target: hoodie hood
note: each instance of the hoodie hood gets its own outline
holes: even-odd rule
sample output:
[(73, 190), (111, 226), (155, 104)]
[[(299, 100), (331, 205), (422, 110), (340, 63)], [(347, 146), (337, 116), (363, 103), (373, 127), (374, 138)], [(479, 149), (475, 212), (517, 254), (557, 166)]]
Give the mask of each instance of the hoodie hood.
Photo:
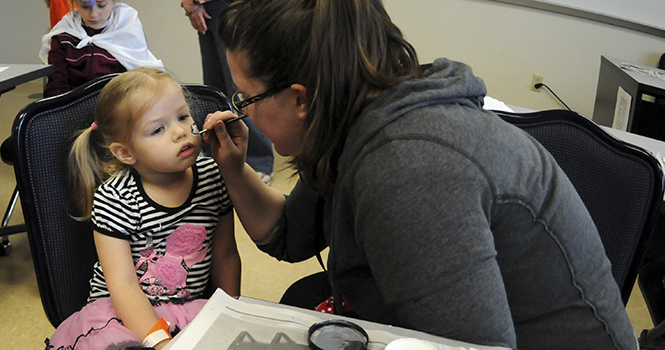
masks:
[[(478, 77), (474, 75), (471, 67), (463, 63), (449, 60), (444, 58), (439, 58), (433, 62), (432, 66), (426, 70), (421, 78), (413, 79), (401, 83), (386, 90), (380, 95), (364, 110), (351, 128), (346, 141), (343, 153), (352, 157), (384, 127), (411, 111), (433, 105), (454, 104), (482, 111), (484, 97), (487, 92), (484, 82)], [(341, 158), (340, 164), (344, 163)]]

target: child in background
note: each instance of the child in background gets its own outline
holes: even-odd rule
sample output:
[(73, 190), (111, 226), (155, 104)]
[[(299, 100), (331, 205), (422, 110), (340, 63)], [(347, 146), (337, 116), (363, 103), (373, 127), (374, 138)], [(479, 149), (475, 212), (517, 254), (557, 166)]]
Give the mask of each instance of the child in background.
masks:
[(42, 40), (42, 45), (39, 55), (42, 61), (55, 67), (55, 72), (49, 76), (44, 91), (44, 97), (59, 95), (98, 77), (112, 73), (118, 73), (138, 67), (163, 67), (161, 60), (156, 59), (148, 49), (146, 36), (136, 10), (125, 4), (116, 2), (116, 0), (71, 0), (72, 5), (79, 7), (64, 16)]
[(96, 349), (142, 347), (162, 348), (174, 333), (189, 323), (206, 302), (201, 299), (211, 277), (214, 286), (233, 296), (240, 295), (240, 276), (241, 264), (234, 236), (233, 208), (216, 163), (209, 157), (199, 156), (202, 139), (191, 132), (192, 119), (182, 88), (166, 73), (154, 68), (139, 68), (124, 73), (111, 80), (101, 93), (95, 110), (95, 122), (78, 136), (70, 152), (70, 168), (73, 196), (82, 212), (81, 219), (91, 218), (99, 261), (95, 264), (88, 304), (61, 324), (47, 343), (47, 350), (76, 345), (76, 349)]

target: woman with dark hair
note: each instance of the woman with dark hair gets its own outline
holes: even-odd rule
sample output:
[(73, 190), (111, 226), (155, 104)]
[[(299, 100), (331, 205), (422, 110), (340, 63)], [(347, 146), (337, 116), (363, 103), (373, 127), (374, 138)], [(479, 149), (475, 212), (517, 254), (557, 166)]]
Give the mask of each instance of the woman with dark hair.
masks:
[(220, 36), (224, 42), (233, 79), (241, 94), (234, 96), (235, 113), (246, 113), (271, 140), (280, 154), (287, 156), (300, 179), (288, 197), (264, 185), (244, 162), (248, 133), (242, 123), (223, 124), (234, 115), (229, 111), (212, 114), (204, 124), (210, 131), (203, 136), (213, 147), (213, 155), (220, 168), (240, 220), (259, 248), (279, 259), (294, 262), (310, 258), (328, 246), (328, 276), (337, 300), (345, 300), (362, 319), (404, 327), (473, 343), (524, 349), (637, 349), (637, 343), (596, 228), (575, 189), (551, 156), (533, 139), (481, 107), (486, 88), (466, 64), (438, 58), (425, 72), (421, 72), (415, 51), (391, 21), (380, 0), (238, 0), (229, 5), (220, 18)]

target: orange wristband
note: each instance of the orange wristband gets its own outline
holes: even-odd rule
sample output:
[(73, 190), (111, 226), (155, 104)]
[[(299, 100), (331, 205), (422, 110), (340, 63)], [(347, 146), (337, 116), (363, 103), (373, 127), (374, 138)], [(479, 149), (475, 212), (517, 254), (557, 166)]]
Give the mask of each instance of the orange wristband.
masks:
[(169, 323), (162, 317), (155, 323), (146, 336), (143, 341), (143, 345), (146, 347), (152, 347), (162, 341), (168, 339), (172, 338), (168, 330), (169, 328)]

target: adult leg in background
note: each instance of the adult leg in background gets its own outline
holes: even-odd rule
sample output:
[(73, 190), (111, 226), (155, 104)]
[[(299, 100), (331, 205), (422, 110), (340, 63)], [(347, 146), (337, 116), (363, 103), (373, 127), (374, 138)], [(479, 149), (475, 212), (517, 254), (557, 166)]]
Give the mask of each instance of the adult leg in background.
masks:
[[(205, 34), (198, 33), (202, 60), (203, 76), (203, 80), (204, 84), (218, 88), (229, 98), (237, 91), (231, 76), (226, 59), (226, 49), (222, 44), (217, 32), (218, 20), (221, 13), (228, 4), (227, 0), (214, 0), (203, 4), (204, 8), (211, 18), (206, 20), (206, 24), (208, 29)], [(244, 121), (249, 128), (249, 135), (247, 157), (246, 162), (257, 172), (266, 175), (273, 174), (274, 158), (272, 143), (247, 117)], [(263, 181), (269, 183), (269, 177)]]

